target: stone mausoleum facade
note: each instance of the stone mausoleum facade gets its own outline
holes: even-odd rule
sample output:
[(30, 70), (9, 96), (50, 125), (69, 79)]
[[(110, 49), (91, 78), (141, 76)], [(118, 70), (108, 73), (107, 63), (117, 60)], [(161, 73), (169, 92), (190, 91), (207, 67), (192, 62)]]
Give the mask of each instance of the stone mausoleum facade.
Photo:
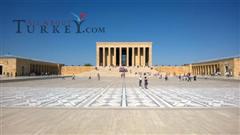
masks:
[(101, 67), (110, 66), (139, 66), (143, 67), (148, 66), (152, 66), (152, 42), (97, 42), (96, 45), (96, 66), (103, 66)]

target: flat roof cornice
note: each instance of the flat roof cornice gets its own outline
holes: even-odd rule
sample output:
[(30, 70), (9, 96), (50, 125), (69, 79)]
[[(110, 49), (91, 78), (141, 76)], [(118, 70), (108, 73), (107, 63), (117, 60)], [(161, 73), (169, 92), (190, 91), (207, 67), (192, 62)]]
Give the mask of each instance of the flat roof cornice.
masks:
[(195, 64), (199, 64), (210, 63), (220, 61), (233, 59), (238, 58), (240, 58), (240, 56), (233, 56), (229, 57), (225, 57), (212, 59), (204, 60), (191, 63), (194, 65)]
[(53, 64), (63, 64), (61, 63), (60, 63), (49, 61), (37, 59), (28, 58), (19, 56), (9, 55), (4, 55), (0, 56), (0, 58), (12, 58), (26, 60), (39, 62), (43, 62)]

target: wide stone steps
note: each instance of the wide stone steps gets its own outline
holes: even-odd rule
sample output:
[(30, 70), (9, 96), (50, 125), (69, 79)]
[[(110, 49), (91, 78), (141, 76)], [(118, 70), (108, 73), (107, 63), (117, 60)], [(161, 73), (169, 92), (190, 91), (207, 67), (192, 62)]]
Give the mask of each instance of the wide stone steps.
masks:
[[(121, 72), (119, 72), (119, 67), (99, 67), (98, 70), (94, 70), (87, 72), (82, 73), (77, 76), (87, 77), (91, 76), (92, 77), (96, 77), (99, 72), (100, 76), (119, 76), (119, 77), (121, 76)], [(145, 73), (156, 74), (157, 72), (157, 71), (148, 67), (138, 67), (140, 68), (134, 67), (124, 67), (129, 71), (125, 73), (125, 74), (126, 77), (131, 76), (129, 77), (139, 76), (137, 75)]]

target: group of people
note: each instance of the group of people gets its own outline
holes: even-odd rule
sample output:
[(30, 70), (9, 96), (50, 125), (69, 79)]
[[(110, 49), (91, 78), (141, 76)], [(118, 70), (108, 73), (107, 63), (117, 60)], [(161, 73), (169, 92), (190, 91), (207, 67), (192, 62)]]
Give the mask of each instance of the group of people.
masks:
[[(144, 81), (144, 87), (145, 89), (148, 89), (148, 79), (147, 76), (144, 76), (144, 78), (143, 79), (141, 75), (139, 76), (139, 87), (141, 87), (142, 88), (142, 83)], [(143, 80), (144, 79), (144, 80)]]
[(186, 74), (182, 75), (184, 76), (179, 75), (178, 78), (179, 80), (186, 81), (190, 81), (188, 82), (192, 81), (192, 78), (195, 82), (197, 79), (196, 75), (192, 76), (191, 75), (190, 73)]
[[(100, 73), (97, 73), (97, 77), (100, 82), (101, 76), (100, 78)], [(75, 74), (73, 72), (72, 76), (72, 80), (75, 80)], [(90, 79), (92, 78), (91, 75), (87, 78)], [(63, 79), (66, 79), (64, 77), (63, 75)]]
[[(168, 79), (168, 75), (165, 75), (164, 78), (165, 81), (169, 80)], [(159, 77), (157, 78), (161, 79), (164, 77), (162, 75), (158, 75)]]

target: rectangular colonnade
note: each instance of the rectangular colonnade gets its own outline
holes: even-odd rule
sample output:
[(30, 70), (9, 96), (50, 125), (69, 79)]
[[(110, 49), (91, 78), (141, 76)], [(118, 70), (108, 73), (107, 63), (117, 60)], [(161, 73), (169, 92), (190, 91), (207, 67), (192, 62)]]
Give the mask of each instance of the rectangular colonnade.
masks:
[(151, 66), (152, 62), (152, 47), (150, 46), (134, 46), (130, 45), (129, 47), (125, 45), (126, 46), (118, 46), (117, 44), (115, 48), (115, 46), (111, 46), (97, 45), (96, 52), (96, 65), (99, 66)]
[(208, 65), (201, 65), (193, 66), (192, 69), (193, 74), (198, 75), (210, 75), (214, 74), (218, 72), (220, 72), (220, 64), (210, 64)]

